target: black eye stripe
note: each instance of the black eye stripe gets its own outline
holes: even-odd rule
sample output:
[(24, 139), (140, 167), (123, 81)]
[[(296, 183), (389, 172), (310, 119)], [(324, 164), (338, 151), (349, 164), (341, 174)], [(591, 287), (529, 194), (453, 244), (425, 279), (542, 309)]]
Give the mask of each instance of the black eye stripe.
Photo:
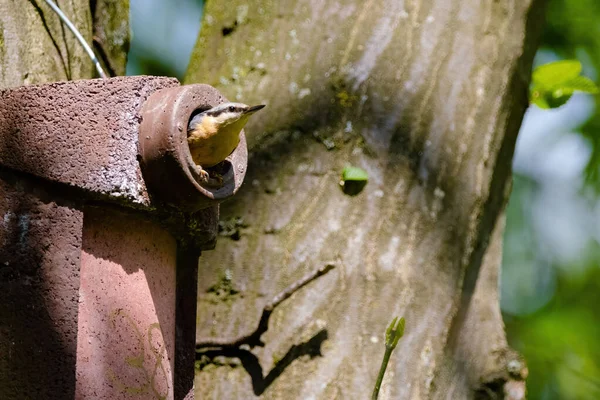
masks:
[(243, 112), (245, 108), (237, 106), (232, 105), (222, 108), (214, 109), (203, 112), (204, 115), (212, 116), (216, 117), (226, 112)]

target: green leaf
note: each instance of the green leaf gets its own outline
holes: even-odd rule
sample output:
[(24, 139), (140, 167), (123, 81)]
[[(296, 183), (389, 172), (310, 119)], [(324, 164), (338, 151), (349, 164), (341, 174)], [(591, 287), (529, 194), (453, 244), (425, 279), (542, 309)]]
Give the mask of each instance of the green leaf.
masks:
[(580, 76), (582, 69), (581, 63), (576, 60), (564, 60), (543, 65), (536, 68), (533, 73), (533, 82), (530, 92), (530, 101), (534, 104), (543, 109), (557, 108), (565, 104), (572, 96), (574, 92), (578, 91), (586, 93), (595, 94), (599, 92), (598, 86), (590, 79), (584, 76)]
[(356, 167), (348, 166), (343, 169), (342, 174), (342, 179), (344, 182), (349, 181), (362, 181), (366, 182), (368, 180), (368, 176), (367, 172), (360, 168)]
[(546, 101), (550, 108), (557, 108), (567, 103), (567, 102), (572, 96), (572, 91), (557, 90), (556, 92), (550, 93), (546, 95)]
[(582, 70), (582, 64), (577, 60), (563, 60), (538, 66), (533, 72), (532, 79), (535, 86), (554, 87), (575, 78), (579, 76)]
[(598, 86), (590, 79), (584, 76), (577, 76), (564, 83), (561, 87), (575, 91), (586, 92), (584, 93), (598, 94), (599, 90)]
[(388, 327), (386, 331), (386, 345), (392, 349), (396, 347), (399, 340), (404, 334), (405, 324), (405, 320), (402, 316), (399, 320), (396, 316), (392, 321)]
[(368, 176), (367, 172), (362, 169), (357, 167), (348, 166), (343, 169), (340, 184), (342, 189), (345, 194), (352, 196), (358, 195), (362, 191), (366, 185), (368, 180)]
[(530, 93), (530, 101), (537, 106), (542, 109), (549, 109), (551, 108), (542, 91), (533, 88)]

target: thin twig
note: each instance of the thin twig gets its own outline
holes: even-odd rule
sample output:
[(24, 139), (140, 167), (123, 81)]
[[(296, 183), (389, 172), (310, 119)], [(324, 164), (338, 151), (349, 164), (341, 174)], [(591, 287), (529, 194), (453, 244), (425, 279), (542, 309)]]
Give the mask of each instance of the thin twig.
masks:
[(54, 2), (50, 0), (45, 0), (46, 2), (59, 17), (62, 21), (71, 31), (87, 53), (90, 58), (94, 64), (98, 73), (101, 78), (106, 79), (107, 77), (99, 62), (92, 49), (88, 44), (75, 26), (71, 22), (58, 6)]
[(328, 263), (300, 279), (289, 286), (277, 295), (268, 303), (264, 307), (257, 327), (252, 333), (240, 336), (234, 339), (212, 338), (202, 339), (196, 342), (196, 350), (201, 349), (214, 347), (219, 348), (237, 348), (245, 344), (251, 347), (262, 346), (265, 344), (259, 339), (268, 329), (268, 325), (270, 317), (274, 309), (281, 303), (293, 295), (297, 291), (319, 277), (324, 275), (336, 267), (335, 263)]

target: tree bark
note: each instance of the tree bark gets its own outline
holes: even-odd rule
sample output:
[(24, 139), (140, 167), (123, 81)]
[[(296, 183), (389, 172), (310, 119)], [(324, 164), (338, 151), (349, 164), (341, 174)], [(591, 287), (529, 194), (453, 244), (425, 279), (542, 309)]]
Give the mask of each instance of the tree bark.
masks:
[[(37, 84), (63, 80), (71, 80), (96, 77), (96, 72), (90, 59), (72, 33), (61, 22), (59, 18), (43, 0), (0, 0), (0, 89), (29, 84)], [(57, 0), (57, 4), (69, 18), (91, 46), (95, 37), (108, 48), (106, 57), (99, 56), (103, 62), (111, 59), (112, 70), (119, 74), (124, 74), (129, 38), (128, 0), (82, 0), (64, 1)], [(92, 5), (94, 14), (92, 19)]]
[(93, 38), (94, 50), (100, 59), (107, 73), (111, 76), (125, 76), (127, 59), (130, 42), (129, 13), (129, 0), (90, 0), (93, 23)]
[[(216, 86), (232, 101), (268, 105), (246, 127), (252, 157), (244, 188), (221, 208), (221, 219), (234, 240), (222, 240), (200, 259), (198, 337), (234, 337), (253, 330), (264, 304), (290, 283), (332, 259), (341, 266), (304, 289), (274, 311), (264, 346), (252, 349), (260, 364), (248, 362), (248, 352), (238, 360), (212, 357), (196, 374), (196, 398), (343, 399), (369, 398), (384, 351), (383, 333), (394, 315), (406, 317), (406, 332), (391, 358), (379, 397), (384, 399), (457, 398), (523, 398), (526, 370), (520, 358), (507, 347), (498, 301), (498, 279), (504, 218), (502, 212), (510, 191), (512, 154), (527, 101), (527, 93), (532, 61), (543, 19), (543, 1), (533, 0), (360, 0), (334, 1), (287, 0), (276, 2), (230, 0), (207, 2), (201, 31), (185, 83), (202, 82)], [(369, 172), (369, 182), (363, 192), (353, 198), (342, 193), (338, 184), (342, 168), (349, 163)], [(320, 354), (297, 350), (307, 342), (320, 348)]]

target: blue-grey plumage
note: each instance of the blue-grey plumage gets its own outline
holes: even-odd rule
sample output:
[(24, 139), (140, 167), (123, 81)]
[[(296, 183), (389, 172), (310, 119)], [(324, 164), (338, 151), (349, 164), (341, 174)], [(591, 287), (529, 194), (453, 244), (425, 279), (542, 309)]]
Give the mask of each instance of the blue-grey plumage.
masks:
[[(239, 143), (239, 135), (251, 115), (264, 107), (264, 105), (250, 106), (240, 103), (224, 103), (202, 112), (194, 116), (190, 121), (188, 125), (187, 139), (191, 154), (194, 161), (199, 167), (210, 167), (219, 163), (232, 153)], [(201, 174), (206, 175), (206, 172), (200, 168)]]

